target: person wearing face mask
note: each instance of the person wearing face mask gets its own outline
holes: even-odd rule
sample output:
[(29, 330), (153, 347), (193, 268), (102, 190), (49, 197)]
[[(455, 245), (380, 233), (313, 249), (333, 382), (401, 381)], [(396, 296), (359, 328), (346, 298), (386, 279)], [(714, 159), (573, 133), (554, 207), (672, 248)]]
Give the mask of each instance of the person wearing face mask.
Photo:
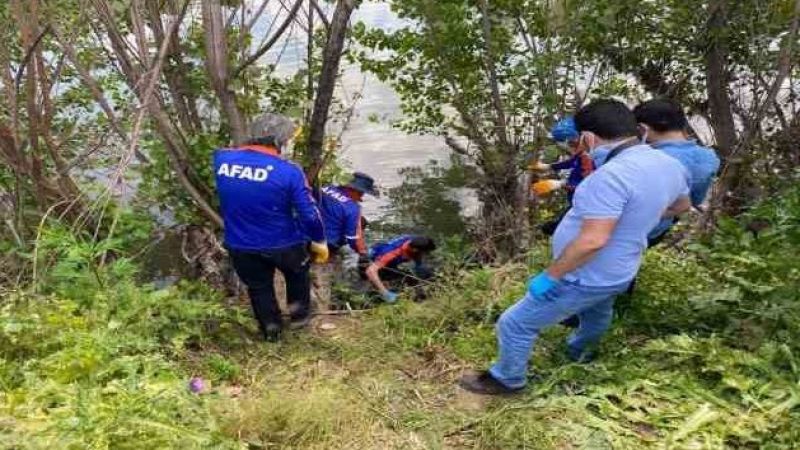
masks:
[(604, 164), (577, 187), (572, 207), (558, 226), (552, 240), (553, 260), (545, 270), (530, 279), (524, 297), (502, 314), (496, 325), (499, 354), (497, 361), (488, 370), (467, 374), (461, 378), (460, 385), (471, 392), (488, 395), (508, 394), (520, 391), (527, 383), (528, 362), (537, 337), (542, 330), (574, 314), (578, 315), (581, 325), (567, 338), (568, 357), (576, 362), (592, 359), (592, 350), (612, 322), (614, 297), (625, 291), (638, 271), (647, 242), (647, 235), (663, 217), (671, 217), (686, 211), (690, 206), (685, 168), (676, 160), (640, 142), (635, 116), (623, 103), (612, 100), (598, 100), (582, 108), (575, 116), (575, 123), (585, 145), (594, 150), (603, 150), (606, 154)]
[(246, 144), (215, 150), (213, 160), (216, 184), (224, 226), (224, 242), (237, 275), (247, 287), (253, 311), (266, 340), (275, 341), (279, 338), (283, 327), (281, 312), (276, 299), (274, 284), (275, 270), (282, 272), (286, 281), (287, 299), (292, 327), (306, 324), (310, 313), (310, 289), (309, 262), (324, 263), (329, 256), (321, 216), (302, 169), (297, 165), (280, 157), (282, 152), (294, 136), (297, 128), (288, 118), (271, 114), (266, 114), (257, 118), (250, 127), (251, 137)]
[[(550, 133), (551, 137), (555, 142), (569, 151), (571, 156), (566, 160), (555, 163), (547, 164), (540, 162), (533, 163), (529, 168), (535, 171), (555, 171), (570, 170), (567, 180), (544, 179), (536, 182), (530, 187), (537, 196), (547, 195), (562, 187), (566, 188), (568, 206), (571, 206), (574, 193), (578, 185), (594, 171), (594, 164), (585, 147), (581, 144), (573, 117), (566, 117), (555, 124)], [(566, 212), (565, 210), (553, 220), (542, 224), (540, 228), (544, 234), (551, 236)]]
[[(656, 149), (676, 159), (685, 166), (689, 174), (690, 198), (693, 207), (700, 209), (713, 182), (714, 177), (719, 169), (720, 161), (714, 150), (700, 145), (695, 141), (688, 138), (688, 121), (682, 109), (678, 103), (668, 99), (653, 99), (640, 104), (633, 110), (645, 141)], [(676, 218), (665, 218), (648, 235), (649, 247), (660, 243), (676, 221)]]

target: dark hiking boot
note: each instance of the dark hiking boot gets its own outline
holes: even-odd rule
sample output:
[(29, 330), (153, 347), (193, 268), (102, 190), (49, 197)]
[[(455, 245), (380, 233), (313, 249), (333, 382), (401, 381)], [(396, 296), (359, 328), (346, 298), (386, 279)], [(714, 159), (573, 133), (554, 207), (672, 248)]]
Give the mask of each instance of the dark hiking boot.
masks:
[(269, 324), (265, 326), (263, 331), (266, 342), (279, 342), (282, 332), (282, 326), (279, 324)]
[(461, 377), (458, 384), (464, 389), (470, 392), (481, 395), (512, 395), (521, 392), (524, 388), (511, 388), (507, 387), (494, 378), (488, 371), (469, 373)]
[(292, 317), (289, 324), (289, 328), (292, 330), (296, 330), (306, 328), (309, 324), (311, 320), (311, 314), (306, 315), (301, 317)]

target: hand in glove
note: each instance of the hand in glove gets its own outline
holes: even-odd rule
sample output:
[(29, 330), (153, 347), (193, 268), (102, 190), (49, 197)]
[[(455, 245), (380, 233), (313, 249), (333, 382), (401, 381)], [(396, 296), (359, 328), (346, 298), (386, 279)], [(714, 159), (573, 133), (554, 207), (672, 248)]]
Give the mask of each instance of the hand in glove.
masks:
[(323, 241), (324, 242), (311, 242), (310, 246), (311, 262), (318, 264), (322, 264), (327, 262), (329, 258), (329, 252), (327, 243)]
[(558, 281), (554, 279), (545, 271), (544, 271), (529, 279), (527, 287), (529, 295), (534, 298), (539, 299), (547, 292), (557, 285)]
[(530, 164), (529, 163), (528, 169), (532, 171), (547, 171), (551, 169), (551, 168), (550, 164), (546, 164), (541, 162), (542, 161), (537, 161)]
[(396, 292), (390, 291), (386, 291), (383, 295), (384, 300), (388, 303), (394, 303), (397, 301), (398, 295)]
[(539, 196), (548, 194), (564, 186), (567, 183), (563, 180), (553, 180), (549, 179), (547, 180), (542, 180), (535, 183), (531, 186), (532, 191)]

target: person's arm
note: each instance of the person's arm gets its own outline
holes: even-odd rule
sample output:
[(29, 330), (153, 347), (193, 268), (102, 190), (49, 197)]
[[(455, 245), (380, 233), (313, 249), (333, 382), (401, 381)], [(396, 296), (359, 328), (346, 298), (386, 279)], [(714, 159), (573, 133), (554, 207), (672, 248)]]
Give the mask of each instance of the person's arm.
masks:
[(292, 205), (303, 228), (313, 242), (320, 243), (325, 242), (324, 227), (318, 207), (312, 195), (311, 190), (302, 171), (298, 166), (294, 166), (294, 173), (292, 178), (291, 193)]
[(607, 243), (617, 223), (617, 219), (586, 219), (583, 220), (580, 232), (576, 239), (571, 242), (562, 252), (559, 256), (546, 270), (547, 274), (554, 279), (558, 280), (566, 274), (589, 262)]
[(366, 270), (366, 275), (368, 279), (384, 298), (386, 298), (397, 295), (388, 290), (381, 279), (379, 274), (380, 270), (388, 265), (393, 260), (402, 254), (402, 247), (399, 247), (383, 255), (374, 261)]
[(588, 178), (579, 185), (573, 199), (573, 209), (582, 221), (581, 229), (577, 237), (566, 246), (549, 267), (529, 281), (528, 293), (535, 298), (539, 298), (555, 286), (563, 276), (587, 263), (606, 245), (629, 198), (629, 193), (622, 180), (611, 173), (599, 174)]
[(569, 169), (574, 168), (575, 160), (577, 156), (573, 156), (565, 160), (555, 163), (549, 164), (551, 169), (557, 171), (565, 170)]
[(692, 206), (692, 204), (689, 197), (684, 195), (680, 197), (671, 205), (666, 209), (662, 215), (662, 218), (673, 218), (688, 211)]
[(386, 288), (379, 276), (379, 272), (381, 268), (378, 264), (372, 263), (366, 270), (366, 275), (368, 279), (379, 292), (383, 297), (387, 296), (390, 291)]
[(348, 210), (348, 214), (345, 232), (346, 232), (346, 240), (351, 249), (360, 255), (366, 255), (367, 249), (364, 239), (360, 209), (361, 208), (355, 207)]

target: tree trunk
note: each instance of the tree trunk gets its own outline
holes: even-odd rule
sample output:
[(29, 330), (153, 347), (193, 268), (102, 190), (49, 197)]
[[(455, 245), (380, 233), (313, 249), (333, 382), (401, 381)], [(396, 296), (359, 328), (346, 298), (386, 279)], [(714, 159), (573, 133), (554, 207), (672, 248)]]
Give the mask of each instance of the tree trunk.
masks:
[[(199, 178), (191, 166), (188, 149), (179, 132), (170, 120), (160, 97), (156, 95), (149, 99), (144, 98), (143, 86), (145, 77), (145, 71), (132, 63), (126, 42), (115, 22), (108, 0), (91, 0), (100, 21), (104, 26), (104, 30), (120, 68), (130, 88), (147, 110), (150, 117), (154, 122), (157, 133), (163, 138), (170, 165), (176, 173), (179, 183), (184, 189), (197, 206), (201, 214), (217, 227), (222, 227), (222, 219), (209, 202), (210, 194), (208, 189)], [(167, 33), (166, 39), (173, 39), (179, 24), (174, 24), (170, 33)], [(182, 21), (186, 11), (185, 6), (176, 20)]]
[(219, 0), (203, 0), (202, 5), (205, 47), (206, 53), (205, 62), (208, 75), (226, 117), (229, 126), (232, 139), (234, 144), (242, 144), (248, 139), (242, 115), (236, 103), (236, 96), (229, 86), (227, 37), (222, 15), (222, 9)]
[(311, 183), (316, 182), (317, 177), (322, 168), (325, 129), (332, 100), (341, 57), (350, 17), (356, 5), (356, 0), (338, 0), (333, 16), (327, 41), (323, 53), (323, 61), (311, 118), (308, 148), (308, 162), (307, 173)]
[(82, 193), (66, 169), (67, 164), (52, 136), (52, 128), (53, 108), (50, 95), (51, 91), (48, 70), (41, 46), (41, 38), (45, 32), (40, 27), (38, 0), (23, 2), (15, 1), (12, 4), (14, 16), (20, 26), (20, 35), (22, 47), (26, 54), (26, 63), (19, 75), (25, 74), (25, 94), (28, 140), (30, 147), (30, 156), (25, 155), (18, 142), (7, 140), (3, 145), (7, 148), (2, 152), (14, 159), (7, 162), (15, 168), (15, 174), (21, 175), (34, 192), (35, 203), (41, 211), (52, 210), (62, 217), (66, 216), (75, 221), (80, 219), (89, 222), (89, 212), (82, 198)]
[[(169, 63), (163, 68), (166, 82), (173, 100), (173, 104), (182, 128), (188, 133), (195, 133), (202, 132), (202, 125), (197, 108), (196, 96), (188, 85), (187, 75), (190, 69), (184, 58), (179, 44), (174, 40), (170, 39), (167, 59)], [(162, 12), (159, 0), (146, 0), (150, 26), (155, 40), (156, 46), (160, 47), (166, 38), (163, 24), (161, 18)]]
[(723, 34), (727, 26), (726, 9), (726, 0), (717, 0), (709, 6), (708, 32), (710, 44), (706, 53), (706, 79), (709, 101), (709, 112), (717, 144), (722, 156), (729, 157), (736, 143), (736, 131), (729, 93), (729, 79), (727, 65), (728, 49)]
[(725, 34), (727, 26), (727, 0), (714, 0), (708, 7), (709, 17), (707, 27), (709, 46), (705, 56), (706, 62), (706, 81), (708, 94), (709, 114), (718, 150), (725, 164), (725, 168), (718, 188), (720, 199), (727, 197), (727, 193), (734, 189), (739, 177), (742, 161), (733, 153), (736, 146), (737, 136), (729, 92), (729, 77), (727, 64), (728, 50)]
[(518, 194), (518, 182), (515, 164), (515, 146), (509, 142), (506, 114), (499, 86), (496, 64), (492, 41), (492, 25), (488, 0), (480, 0), (482, 30), (484, 45), (484, 64), (487, 75), (493, 111), (492, 118), (496, 143), (492, 148), (484, 149), (483, 168), (487, 178), (484, 189), (486, 198), (483, 206), (485, 223), (497, 252), (494, 258), (507, 259), (516, 255), (523, 229), (525, 207)]

